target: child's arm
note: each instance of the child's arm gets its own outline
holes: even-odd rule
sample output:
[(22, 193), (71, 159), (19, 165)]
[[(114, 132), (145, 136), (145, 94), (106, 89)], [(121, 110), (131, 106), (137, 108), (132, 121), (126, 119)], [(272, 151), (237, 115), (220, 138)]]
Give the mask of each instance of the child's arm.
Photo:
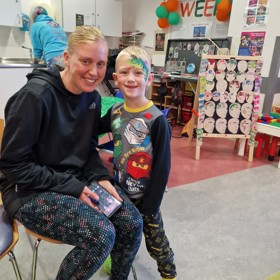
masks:
[(151, 129), (151, 138), (153, 149), (153, 154), (152, 169), (150, 175), (150, 179), (143, 198), (143, 208), (142, 210), (144, 215), (152, 215), (156, 213), (159, 209), (165, 190), (167, 184), (170, 171), (171, 163), (170, 143), (171, 137), (171, 131), (170, 126), (166, 120), (165, 116), (159, 116), (155, 121)]

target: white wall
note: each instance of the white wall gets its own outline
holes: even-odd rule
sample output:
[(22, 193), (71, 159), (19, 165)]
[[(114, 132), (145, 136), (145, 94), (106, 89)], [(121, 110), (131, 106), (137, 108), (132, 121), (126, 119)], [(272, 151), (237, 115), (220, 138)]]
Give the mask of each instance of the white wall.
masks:
[[(154, 39), (154, 30), (159, 29), (157, 25), (157, 19), (155, 11), (161, 2), (158, 0), (123, 0), (123, 31), (131, 31), (138, 30), (144, 32), (145, 34), (142, 44), (143, 47), (147, 46), (153, 49)], [(28, 50), (22, 49), (21, 44), (31, 48), (31, 45), (28, 32), (24, 32), (15, 27), (8, 27), (0, 26), (0, 56), (27, 57), (29, 56)], [(269, 0), (270, 6), (270, 12), (267, 25), (265, 42), (263, 52), (264, 65), (262, 72), (262, 76), (267, 77), (269, 72), (274, 45), (275, 37), (280, 35), (280, 28), (277, 29), (280, 6), (280, 0)], [(237, 54), (238, 50), (239, 42), (242, 29), (243, 15), (247, 1), (248, 0), (243, 0), (241, 1), (233, 1), (231, 16), (228, 35), (233, 38), (232, 54)], [(22, 12), (29, 14), (32, 4), (44, 2), (55, 8), (53, 8), (56, 20), (61, 24), (61, 16), (58, 12), (61, 5), (59, 0), (43, 0), (39, 2), (35, 0), (21, 0)], [(153, 56), (153, 62), (155, 65), (164, 66), (165, 54), (157, 54)], [(116, 41), (109, 37), (109, 43), (116, 47)]]
[[(263, 61), (262, 76), (268, 78), (269, 74), (274, 47), (275, 41), (275, 37), (280, 35), (279, 21), (280, 1), (278, 0), (269, 0), (268, 3), (270, 4), (268, 20), (266, 28), (256, 30), (258, 31), (265, 31), (266, 33), (265, 39), (262, 56), (263, 57)], [(241, 32), (243, 31), (242, 27), (243, 21), (243, 16), (247, 2), (247, 1), (233, 1), (228, 37), (229, 36), (233, 38), (232, 52), (235, 56), (238, 52), (239, 45)]]
[[(138, 30), (145, 33), (142, 43), (142, 47), (146, 47), (151, 50), (154, 46), (154, 30), (159, 29), (157, 22), (157, 17), (155, 13), (156, 9), (161, 2), (157, 0), (123, 0), (123, 31), (133, 31)], [(160, 66), (163, 66), (165, 61), (165, 55), (161, 54), (153, 55), (153, 64)]]
[[(18, 27), (14, 27), (0, 26), (0, 57), (29, 57), (29, 51), (20, 47), (23, 45), (30, 48), (32, 47), (28, 32), (21, 31)], [(21, 4), (22, 12), (28, 15), (30, 15), (31, 8), (35, 3), (39, 5), (50, 4), (50, 0), (35, 1), (37, 0), (21, 0)]]

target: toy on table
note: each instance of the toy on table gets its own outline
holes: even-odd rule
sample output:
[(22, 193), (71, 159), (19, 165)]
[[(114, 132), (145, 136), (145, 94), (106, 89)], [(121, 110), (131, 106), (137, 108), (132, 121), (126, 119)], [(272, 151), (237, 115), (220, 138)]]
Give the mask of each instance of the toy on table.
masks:
[(280, 115), (279, 113), (275, 113), (271, 112), (270, 113), (266, 113), (262, 114), (259, 115), (258, 118), (257, 122), (271, 125), (275, 126), (280, 127)]

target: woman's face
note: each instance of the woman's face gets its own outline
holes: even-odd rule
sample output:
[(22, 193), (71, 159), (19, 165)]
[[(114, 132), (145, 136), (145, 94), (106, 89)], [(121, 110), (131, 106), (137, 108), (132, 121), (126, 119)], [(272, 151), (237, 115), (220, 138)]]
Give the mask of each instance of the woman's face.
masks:
[(86, 43), (79, 44), (73, 49), (73, 53), (71, 55), (67, 50), (64, 54), (65, 63), (66, 69), (62, 73), (62, 77), (65, 87), (71, 92), (75, 94), (80, 94), (83, 92), (91, 92), (101, 83), (104, 78), (106, 71), (108, 52), (108, 48), (106, 42), (100, 41), (95, 42), (89, 41)]

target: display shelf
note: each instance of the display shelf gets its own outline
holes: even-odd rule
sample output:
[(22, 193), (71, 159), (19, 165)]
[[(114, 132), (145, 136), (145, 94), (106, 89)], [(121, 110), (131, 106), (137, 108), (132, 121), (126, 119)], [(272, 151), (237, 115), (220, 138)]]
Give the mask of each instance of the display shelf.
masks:
[(194, 77), (188, 78), (181, 76), (171, 76), (161, 75), (163, 76), (156, 75), (157, 79), (153, 82), (151, 92), (151, 99), (160, 109), (171, 108), (169, 115), (170, 119), (172, 119), (172, 123), (175, 124), (185, 125), (187, 121), (188, 122), (192, 115), (192, 111), (197, 81)]

